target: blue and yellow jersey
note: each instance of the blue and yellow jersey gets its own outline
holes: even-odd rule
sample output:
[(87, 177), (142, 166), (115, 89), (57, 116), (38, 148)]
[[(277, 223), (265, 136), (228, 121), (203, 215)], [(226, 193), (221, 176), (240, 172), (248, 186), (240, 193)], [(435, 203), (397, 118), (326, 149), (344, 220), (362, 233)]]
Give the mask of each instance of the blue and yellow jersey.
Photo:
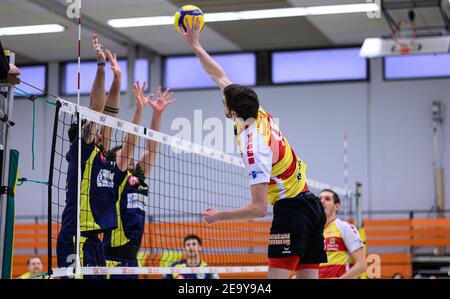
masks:
[(294, 152), (287, 140), (283, 135), (272, 117), (260, 106), (257, 118), (254, 123), (249, 126), (248, 125), (236, 123), (235, 127), (236, 131), (236, 140), (250, 179), (250, 185), (264, 183), (268, 183), (268, 200), (273, 206), (279, 199), (294, 198), (300, 193), (308, 190), (306, 182), (306, 172), (307, 166)]
[(118, 227), (110, 232), (106, 232), (104, 240), (106, 247), (104, 252), (108, 255), (118, 255), (123, 258), (135, 258), (139, 249), (144, 231), (146, 211), (148, 199), (148, 187), (144, 180), (129, 172), (119, 187), (118, 194), (118, 200), (116, 205), (116, 209), (118, 217)]
[[(116, 165), (115, 159), (111, 159), (105, 156), (98, 146), (95, 143), (87, 144), (82, 140), (81, 157), (81, 170), (82, 176), (81, 180), (80, 215), (80, 226), (81, 232), (103, 232), (113, 229), (117, 227), (117, 219), (116, 206), (118, 187), (126, 175), (126, 172), (120, 171)], [(68, 169), (66, 185), (66, 206), (63, 212), (62, 219), (62, 231), (72, 233), (76, 233), (77, 197), (77, 165), (78, 141), (76, 138), (71, 145), (66, 157), (68, 164)]]
[[(175, 274), (167, 274), (163, 277), (166, 279), (219, 279), (219, 278), (218, 274), (210, 273), (203, 273), (183, 274), (179, 274), (173, 273)], [(171, 264), (170, 267), (180, 268), (184, 268), (189, 267), (186, 260), (184, 259), (179, 261), (178, 261)], [(208, 267), (207, 266), (206, 262), (202, 261), (201, 261), (199, 265), (195, 266), (200, 268), (204, 267)]]
[[(34, 275), (32, 276), (30, 272), (27, 272), (23, 274), (20, 276), (16, 278), (19, 279), (49, 279), (49, 276), (47, 275), (42, 274), (38, 276), (36, 275)], [(30, 278), (33, 277), (34, 277), (35, 278)]]

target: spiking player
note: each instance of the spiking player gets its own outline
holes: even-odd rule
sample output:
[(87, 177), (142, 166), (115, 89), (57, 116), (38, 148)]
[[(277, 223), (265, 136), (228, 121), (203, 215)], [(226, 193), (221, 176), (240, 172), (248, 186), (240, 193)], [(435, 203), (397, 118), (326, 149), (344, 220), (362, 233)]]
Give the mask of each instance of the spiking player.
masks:
[(274, 206), (274, 213), (270, 235), (268, 250), (269, 262), (268, 278), (288, 278), (295, 269), (297, 278), (319, 278), (319, 264), (327, 261), (322, 232), (326, 221), (324, 210), (318, 197), (308, 191), (306, 180), (306, 164), (298, 158), (270, 115), (260, 106), (257, 94), (249, 87), (232, 83), (220, 65), (204, 50), (199, 41), (199, 35), (200, 23), (197, 17), (194, 22), (185, 29), (181, 27), (180, 32), (182, 37), (193, 50), (200, 61), (204, 69), (223, 92), (224, 111), (227, 117), (234, 119), (236, 137), (250, 180), (252, 200), (247, 206), (239, 209), (224, 211), (220, 211), (214, 208), (210, 208), (204, 212), (204, 218), (207, 223), (214, 223), (220, 221), (243, 219), (249, 219), (266, 216), (267, 206), (266, 199)]

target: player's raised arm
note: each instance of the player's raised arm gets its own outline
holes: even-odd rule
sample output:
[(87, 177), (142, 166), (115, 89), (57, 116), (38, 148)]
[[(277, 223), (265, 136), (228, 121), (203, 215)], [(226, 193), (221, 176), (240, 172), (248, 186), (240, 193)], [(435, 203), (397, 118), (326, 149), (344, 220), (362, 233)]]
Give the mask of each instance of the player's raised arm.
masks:
[(180, 26), (180, 33), (182, 37), (186, 42), (194, 51), (194, 52), (199, 59), (204, 69), (209, 75), (213, 81), (217, 84), (219, 88), (223, 91), (226, 86), (232, 84), (222, 67), (207, 53), (200, 43), (199, 38), (200, 20), (197, 17), (191, 26), (189, 23), (186, 31)]
[[(115, 53), (113, 54), (109, 49), (105, 50), (107, 59), (110, 63), (110, 67), (112, 71), (114, 76), (106, 102), (103, 113), (110, 116), (116, 117), (118, 114), (120, 106), (120, 92), (122, 75), (122, 71), (117, 61), (117, 57)], [(112, 128), (108, 127), (103, 127), (101, 132), (103, 141), (103, 147), (108, 150), (111, 142)]]
[[(97, 34), (94, 33), (92, 36), (92, 42), (96, 57), (97, 61), (97, 69), (95, 78), (91, 89), (90, 98), (89, 108), (94, 111), (102, 113), (105, 105), (106, 96), (105, 93), (105, 67), (106, 58), (102, 46), (99, 41)], [(94, 122), (89, 122), (84, 124), (83, 125), (83, 137), (84, 141), (88, 144), (92, 143), (95, 139), (97, 126)]]
[[(155, 131), (160, 131), (162, 123), (162, 116), (167, 106), (174, 102), (173, 93), (167, 88), (163, 93), (161, 88), (159, 86), (156, 100), (152, 101), (150, 96), (149, 103), (153, 110), (153, 114), (151, 124), (151, 129)], [(141, 165), (145, 177), (149, 177), (151, 168), (154, 162), (156, 153), (159, 147), (159, 142), (152, 140), (147, 140), (145, 147), (146, 147), (144, 152), (140, 158), (139, 164)], [(142, 93), (143, 96), (143, 90)]]
[(90, 100), (90, 104), (89, 108), (95, 111), (99, 112), (103, 112), (104, 107), (106, 99), (105, 90), (105, 67), (106, 57), (103, 51), (102, 45), (99, 42), (98, 36), (94, 33), (92, 36), (92, 41), (96, 56), (97, 62), (97, 69), (95, 79), (91, 89)]
[[(125, 171), (130, 163), (134, 156), (134, 151), (136, 146), (138, 142), (138, 136), (133, 134), (127, 133), (124, 135), (122, 148), (117, 152), (116, 160), (118, 167), (121, 171)], [(141, 88), (139, 81), (136, 81), (134, 85), (134, 93), (136, 101), (136, 105), (135, 112), (132, 122), (133, 124), (140, 125), (142, 120), (142, 115), (145, 107), (149, 104), (152, 94), (147, 97), (144, 97), (143, 92), (145, 89), (146, 84), (145, 80)]]
[(119, 111), (120, 105), (120, 91), (121, 87), (122, 71), (118, 63), (116, 54), (107, 49), (105, 52), (107, 57), (110, 64), (110, 67), (112, 71), (114, 76), (106, 102), (104, 109), (104, 113), (111, 116), (116, 117)]

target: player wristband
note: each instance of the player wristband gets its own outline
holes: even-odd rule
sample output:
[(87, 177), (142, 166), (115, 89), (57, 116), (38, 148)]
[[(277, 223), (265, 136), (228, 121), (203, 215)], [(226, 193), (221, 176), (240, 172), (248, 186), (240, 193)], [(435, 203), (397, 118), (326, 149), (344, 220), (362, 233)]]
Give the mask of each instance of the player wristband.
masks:
[(104, 66), (107, 64), (105, 62), (97, 61), (97, 65), (100, 66)]

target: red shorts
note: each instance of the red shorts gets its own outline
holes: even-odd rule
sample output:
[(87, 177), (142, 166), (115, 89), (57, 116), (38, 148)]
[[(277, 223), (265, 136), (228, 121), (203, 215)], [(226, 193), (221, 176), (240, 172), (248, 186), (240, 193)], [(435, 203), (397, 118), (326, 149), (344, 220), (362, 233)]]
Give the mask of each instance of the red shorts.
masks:
[(292, 257), (276, 258), (269, 258), (269, 267), (274, 268), (287, 269), (285, 270), (296, 271), (306, 269), (319, 269), (319, 264), (301, 264), (300, 261), (300, 257), (298, 256), (290, 256)]

